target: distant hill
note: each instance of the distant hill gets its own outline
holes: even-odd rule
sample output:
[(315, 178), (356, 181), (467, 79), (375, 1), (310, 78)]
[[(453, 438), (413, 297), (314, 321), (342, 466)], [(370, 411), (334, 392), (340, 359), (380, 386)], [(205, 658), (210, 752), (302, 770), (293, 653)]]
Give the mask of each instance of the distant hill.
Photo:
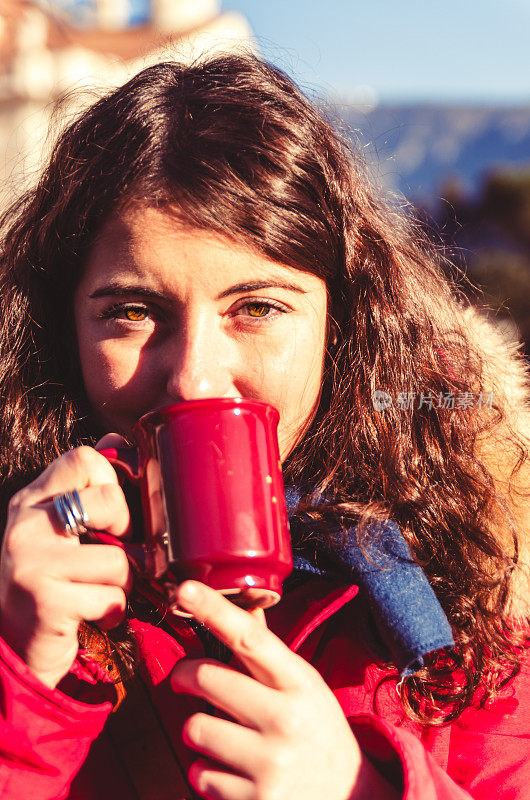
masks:
[(342, 120), (364, 149), (378, 179), (391, 189), (402, 193), (411, 200), (427, 205), (436, 201), (442, 186), (449, 178), (458, 180), (464, 192), (473, 197), (478, 191), (482, 177), (497, 168), (520, 166), (530, 167), (530, 107), (482, 107), (478, 106), (382, 105), (369, 112), (363, 112), (354, 107), (342, 105), (333, 107), (332, 114)]

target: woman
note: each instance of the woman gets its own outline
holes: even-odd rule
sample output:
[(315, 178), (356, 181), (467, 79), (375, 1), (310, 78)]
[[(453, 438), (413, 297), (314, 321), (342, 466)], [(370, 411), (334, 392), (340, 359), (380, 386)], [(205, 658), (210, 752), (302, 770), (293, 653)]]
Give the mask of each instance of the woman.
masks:
[[(163, 63), (146, 70), (89, 110), (64, 133), (38, 186), (6, 219), (1, 294), (5, 321), (2, 345), (2, 493), (6, 516), (0, 584), (4, 729), (0, 781), (4, 797), (190, 797), (192, 789), (205, 798), (483, 798), (522, 798), (527, 784), (525, 689), (527, 523), (524, 518), (528, 468), (523, 366), (485, 323), (461, 305), (442, 276), (435, 254), (402, 216), (376, 198), (355, 158), (283, 74), (255, 59), (228, 57), (189, 67)], [(280, 411), (279, 438), (300, 568), (264, 625), (261, 611), (248, 614), (198, 583), (182, 584), (178, 602), (195, 616), (193, 627), (138, 599), (123, 550), (111, 545), (87, 545), (66, 534), (52, 499), (75, 489), (92, 526), (120, 537), (130, 536), (135, 498), (125, 498), (113, 470), (96, 449), (125, 436), (142, 413), (171, 402), (209, 396), (244, 396), (268, 401)], [(370, 572), (362, 558), (380, 532), (391, 532), (418, 580), (433, 587), (454, 640), (424, 641), (413, 664), (393, 653), (393, 613), (385, 630), (364, 575)], [(231, 667), (204, 657), (212, 642), (203, 625), (236, 655)], [(399, 574), (407, 607), (413, 579)], [(126, 690), (127, 695), (116, 715), (109, 712)], [(485, 330), (494, 358), (484, 348)]]

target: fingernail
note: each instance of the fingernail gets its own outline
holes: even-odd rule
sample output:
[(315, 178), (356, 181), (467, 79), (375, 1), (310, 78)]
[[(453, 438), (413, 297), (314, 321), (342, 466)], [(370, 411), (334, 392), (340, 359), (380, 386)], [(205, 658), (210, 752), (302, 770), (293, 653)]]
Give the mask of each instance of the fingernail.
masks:
[(193, 581), (186, 581), (178, 587), (177, 598), (179, 604), (189, 608), (197, 602), (200, 596), (200, 589), (197, 583)]

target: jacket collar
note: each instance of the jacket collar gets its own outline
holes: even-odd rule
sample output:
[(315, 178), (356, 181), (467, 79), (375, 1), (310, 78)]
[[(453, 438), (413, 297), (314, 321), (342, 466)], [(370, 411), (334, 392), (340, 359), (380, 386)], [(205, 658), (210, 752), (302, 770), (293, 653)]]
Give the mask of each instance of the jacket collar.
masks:
[(287, 593), (282, 599), (279, 604), (265, 611), (268, 627), (285, 642), (295, 653), (312, 633), (358, 594), (360, 588), (356, 585), (350, 585), (331, 579), (310, 578), (301, 585)]
[[(284, 594), (280, 602), (266, 611), (267, 626), (288, 645), (290, 649), (296, 652), (310, 635), (358, 594), (359, 590), (357, 585), (348, 584), (334, 579), (310, 576), (303, 584)], [(161, 594), (144, 585), (140, 593), (154, 605), (167, 626), (176, 634), (187, 655), (194, 657), (200, 656), (201, 646), (195, 633), (185, 619), (168, 613)]]

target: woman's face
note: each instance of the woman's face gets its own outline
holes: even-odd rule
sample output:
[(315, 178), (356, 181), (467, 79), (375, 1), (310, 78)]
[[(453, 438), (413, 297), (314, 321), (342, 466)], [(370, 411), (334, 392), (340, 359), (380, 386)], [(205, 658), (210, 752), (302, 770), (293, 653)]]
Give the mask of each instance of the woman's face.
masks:
[(266, 401), (280, 412), (279, 438), (282, 460), (288, 455), (313, 416), (318, 401), (322, 378), (326, 339), (326, 288), (323, 279), (270, 260), (246, 247), (199, 229), (184, 226), (168, 213), (148, 207), (132, 207), (109, 219), (94, 245), (75, 297), (75, 319), (81, 366), (88, 398), (105, 429), (128, 435), (135, 422), (147, 411), (179, 401), (213, 397), (243, 397)]

